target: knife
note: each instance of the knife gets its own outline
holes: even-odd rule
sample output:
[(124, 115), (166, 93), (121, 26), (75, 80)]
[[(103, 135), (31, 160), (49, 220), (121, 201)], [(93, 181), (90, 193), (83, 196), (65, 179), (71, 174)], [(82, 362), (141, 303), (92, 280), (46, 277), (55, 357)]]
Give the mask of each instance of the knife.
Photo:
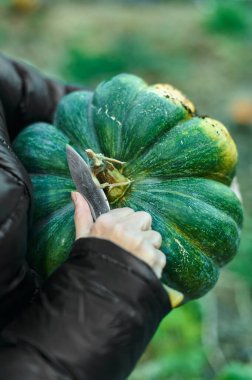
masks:
[[(97, 186), (93, 179), (91, 170), (84, 160), (71, 146), (67, 144), (66, 149), (67, 160), (71, 176), (79, 193), (84, 197), (88, 204), (94, 221), (102, 214), (110, 211), (109, 203), (105, 194), (102, 189)], [(184, 298), (183, 294), (163, 284), (169, 296), (170, 302), (172, 308), (179, 306), (183, 302)]]
[(94, 221), (102, 214), (110, 211), (109, 203), (105, 194), (104, 191), (97, 186), (93, 179), (91, 170), (85, 161), (71, 146), (67, 144), (66, 149), (67, 160), (71, 176), (79, 193), (84, 197), (88, 204)]

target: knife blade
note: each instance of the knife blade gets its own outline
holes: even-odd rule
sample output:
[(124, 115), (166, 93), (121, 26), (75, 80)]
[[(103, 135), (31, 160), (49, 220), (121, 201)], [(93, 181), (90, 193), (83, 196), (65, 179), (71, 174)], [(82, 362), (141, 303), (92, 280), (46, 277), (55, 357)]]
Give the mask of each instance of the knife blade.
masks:
[(105, 194), (103, 190), (98, 187), (93, 180), (91, 171), (89, 167), (82, 157), (69, 145), (67, 143), (66, 150), (67, 160), (71, 176), (79, 193), (84, 197), (88, 204), (94, 221), (102, 214), (107, 212), (110, 210), (109, 203)]

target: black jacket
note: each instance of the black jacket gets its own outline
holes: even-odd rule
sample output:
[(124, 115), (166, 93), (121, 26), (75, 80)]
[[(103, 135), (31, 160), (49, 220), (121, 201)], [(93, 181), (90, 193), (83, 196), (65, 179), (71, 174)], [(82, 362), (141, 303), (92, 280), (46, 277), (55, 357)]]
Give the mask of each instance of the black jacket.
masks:
[(51, 121), (58, 100), (65, 94), (78, 88), (62, 84), (44, 77), (28, 65), (16, 62), (0, 55), (0, 225), (0, 327), (2, 331), (0, 354), (0, 380), (57, 380), (118, 380), (127, 378), (153, 335), (161, 320), (170, 311), (170, 303), (167, 295), (151, 268), (143, 262), (111, 242), (93, 238), (83, 238), (75, 242), (68, 260), (40, 287), (38, 277), (28, 266), (25, 260), (27, 245), (29, 220), (32, 210), (32, 187), (26, 171), (11, 149), (11, 141), (24, 126), (36, 121)]

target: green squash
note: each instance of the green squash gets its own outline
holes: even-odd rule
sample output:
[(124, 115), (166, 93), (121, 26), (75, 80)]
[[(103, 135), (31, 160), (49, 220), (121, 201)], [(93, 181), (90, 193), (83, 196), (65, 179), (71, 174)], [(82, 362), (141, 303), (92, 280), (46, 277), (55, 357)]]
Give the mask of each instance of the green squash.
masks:
[(93, 93), (82, 91), (65, 96), (60, 103), (55, 115), (54, 125), (43, 123), (36, 123), (24, 129), (14, 142), (14, 149), (30, 174), (34, 191), (34, 208), (33, 227), (29, 253), (29, 262), (44, 278), (51, 273), (68, 257), (75, 235), (73, 215), (75, 210), (69, 194), (75, 187), (70, 175), (66, 158), (66, 144), (72, 145), (91, 166), (100, 183), (108, 182), (114, 186), (104, 188), (112, 208), (129, 206), (135, 210), (145, 210), (153, 216), (153, 229), (159, 231), (163, 237), (162, 250), (167, 255), (167, 264), (164, 270), (162, 281), (185, 294), (186, 299), (196, 298), (204, 294), (213, 287), (219, 277), (219, 269), (233, 257), (238, 249), (242, 219), (242, 208), (240, 202), (229, 186), (234, 176), (237, 157), (235, 144), (224, 126), (220, 123), (211, 119), (197, 116), (193, 104), (178, 91), (169, 85), (159, 85), (149, 86), (141, 79), (132, 75), (122, 74), (100, 84)]

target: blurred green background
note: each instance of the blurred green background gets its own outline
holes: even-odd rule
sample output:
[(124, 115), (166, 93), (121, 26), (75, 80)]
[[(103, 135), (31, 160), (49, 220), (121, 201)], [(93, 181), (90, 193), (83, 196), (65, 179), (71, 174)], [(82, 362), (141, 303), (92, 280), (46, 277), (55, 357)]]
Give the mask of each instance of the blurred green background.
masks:
[(200, 380), (204, 379), (227, 380), (252, 380), (252, 269), (252, 193), (251, 189), (252, 161), (252, 1), (239, 0), (157, 1), (100, 1), (0, 0), (0, 50), (8, 54), (28, 61), (47, 73), (63, 80), (82, 84), (93, 89), (100, 81), (120, 72), (130, 72), (141, 76), (150, 83), (168, 82), (182, 90), (196, 105), (199, 113), (219, 119), (228, 127), (238, 146), (240, 160), (237, 172), (244, 202), (245, 218), (243, 235), (239, 253), (234, 261), (224, 269), (217, 287), (201, 300), (192, 302), (172, 312), (163, 322), (129, 380)]

